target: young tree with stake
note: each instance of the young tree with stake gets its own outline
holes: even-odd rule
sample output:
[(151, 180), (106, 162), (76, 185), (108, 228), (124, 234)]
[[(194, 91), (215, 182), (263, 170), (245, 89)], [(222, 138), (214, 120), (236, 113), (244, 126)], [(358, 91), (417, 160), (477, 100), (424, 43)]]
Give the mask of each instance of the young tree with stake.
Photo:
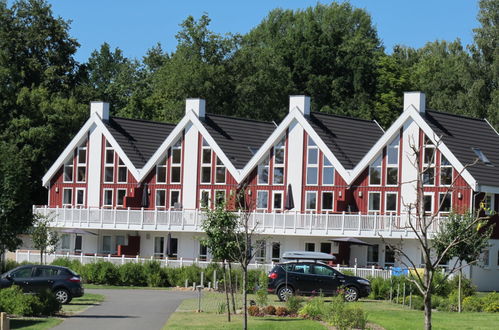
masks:
[(50, 228), (50, 218), (43, 215), (36, 214), (34, 226), (32, 227), (30, 232), (34, 246), (40, 251), (40, 261), (42, 265), (44, 261), (43, 258), (45, 254), (50, 251), (49, 248), (55, 248), (59, 241), (59, 237), (58, 233)]

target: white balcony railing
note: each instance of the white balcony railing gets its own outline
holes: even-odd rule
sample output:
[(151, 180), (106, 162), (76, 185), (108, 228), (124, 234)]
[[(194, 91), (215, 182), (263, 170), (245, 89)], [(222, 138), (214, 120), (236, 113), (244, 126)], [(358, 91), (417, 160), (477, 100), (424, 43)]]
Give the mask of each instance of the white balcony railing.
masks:
[[(385, 237), (415, 237), (409, 226), (409, 214), (395, 215), (336, 213), (305, 213), (295, 212), (273, 213), (252, 212), (249, 219), (250, 227), (257, 227), (257, 232), (262, 234), (297, 235), (377, 237), (381, 235)], [(53, 227), (74, 228), (104, 229), (171, 231), (202, 232), (202, 223), (206, 216), (202, 210), (156, 210), (134, 209), (88, 208), (62, 208), (34, 207), (32, 212), (48, 216)], [(435, 231), (440, 219), (436, 219), (429, 231)], [(411, 222), (415, 223), (414, 215)]]

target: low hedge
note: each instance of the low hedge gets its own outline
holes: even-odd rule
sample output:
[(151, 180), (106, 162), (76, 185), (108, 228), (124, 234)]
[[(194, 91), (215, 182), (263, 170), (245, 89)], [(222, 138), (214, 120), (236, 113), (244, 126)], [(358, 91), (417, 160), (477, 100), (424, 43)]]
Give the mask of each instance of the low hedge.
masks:
[(9, 314), (21, 316), (48, 316), (53, 315), (60, 311), (61, 307), (60, 303), (56, 299), (54, 295), (49, 291), (45, 291), (37, 295), (23, 293), (22, 289), (17, 286), (12, 286), (12, 287), (0, 290), (0, 310)]

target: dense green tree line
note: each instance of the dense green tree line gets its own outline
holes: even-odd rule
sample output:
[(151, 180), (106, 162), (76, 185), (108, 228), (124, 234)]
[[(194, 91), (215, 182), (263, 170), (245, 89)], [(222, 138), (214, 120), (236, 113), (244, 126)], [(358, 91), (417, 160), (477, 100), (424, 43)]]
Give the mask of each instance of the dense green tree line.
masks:
[[(275, 9), (247, 34), (218, 34), (209, 29), (210, 19), (206, 14), (197, 20), (190, 16), (182, 22), (176, 49), (170, 53), (164, 51), (159, 44), (154, 46), (140, 59), (127, 59), (119, 48), (113, 49), (106, 43), (93, 52), (86, 63), (78, 63), (74, 57), (79, 44), (69, 33), (69, 22), (53, 15), (49, 4), (42, 0), (17, 0), (9, 6), (5, 0), (0, 0), (0, 135), (3, 151), (15, 152), (16, 157), (2, 156), (5, 168), (22, 170), (27, 183), (18, 185), (30, 203), (45, 203), (46, 191), (40, 184), (43, 175), (87, 117), (89, 101), (101, 99), (110, 102), (112, 114), (117, 116), (175, 122), (182, 118), (185, 97), (206, 98), (209, 112), (266, 120), (280, 121), (287, 112), (288, 94), (306, 94), (312, 96), (312, 110), (378, 120), (386, 128), (401, 112), (403, 91), (420, 90), (426, 93), (430, 108), (488, 119), (499, 128), (499, 58), (498, 41), (499, 0), (480, 0), (479, 25), (474, 32), (474, 44), (464, 46), (459, 40), (430, 42), (420, 49), (396, 46), (391, 54), (386, 52), (368, 13), (347, 3), (320, 4), (298, 11)], [(5, 176), (0, 189), (4, 192), (6, 184), (16, 176)], [(5, 217), (7, 208), (1, 199), (0, 217)]]

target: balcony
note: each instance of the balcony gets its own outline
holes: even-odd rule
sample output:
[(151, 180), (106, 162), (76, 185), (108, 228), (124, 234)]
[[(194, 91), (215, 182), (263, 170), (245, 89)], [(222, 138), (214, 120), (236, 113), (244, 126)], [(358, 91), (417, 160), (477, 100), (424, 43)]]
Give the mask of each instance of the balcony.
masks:
[[(256, 233), (266, 235), (317, 236), (374, 237), (401, 238), (399, 237), (416, 238), (414, 234), (409, 227), (409, 214), (387, 215), (351, 213), (305, 213), (295, 212), (273, 213), (251, 212), (249, 220), (251, 228), (257, 227)], [(155, 210), (133, 209), (87, 208), (54, 208), (33, 206), (33, 212), (50, 217), (52, 227), (67, 228), (102, 229), (153, 231), (197, 232), (202, 232), (202, 223), (206, 216), (202, 210)], [(439, 221), (437, 220), (429, 230), (435, 230)]]

